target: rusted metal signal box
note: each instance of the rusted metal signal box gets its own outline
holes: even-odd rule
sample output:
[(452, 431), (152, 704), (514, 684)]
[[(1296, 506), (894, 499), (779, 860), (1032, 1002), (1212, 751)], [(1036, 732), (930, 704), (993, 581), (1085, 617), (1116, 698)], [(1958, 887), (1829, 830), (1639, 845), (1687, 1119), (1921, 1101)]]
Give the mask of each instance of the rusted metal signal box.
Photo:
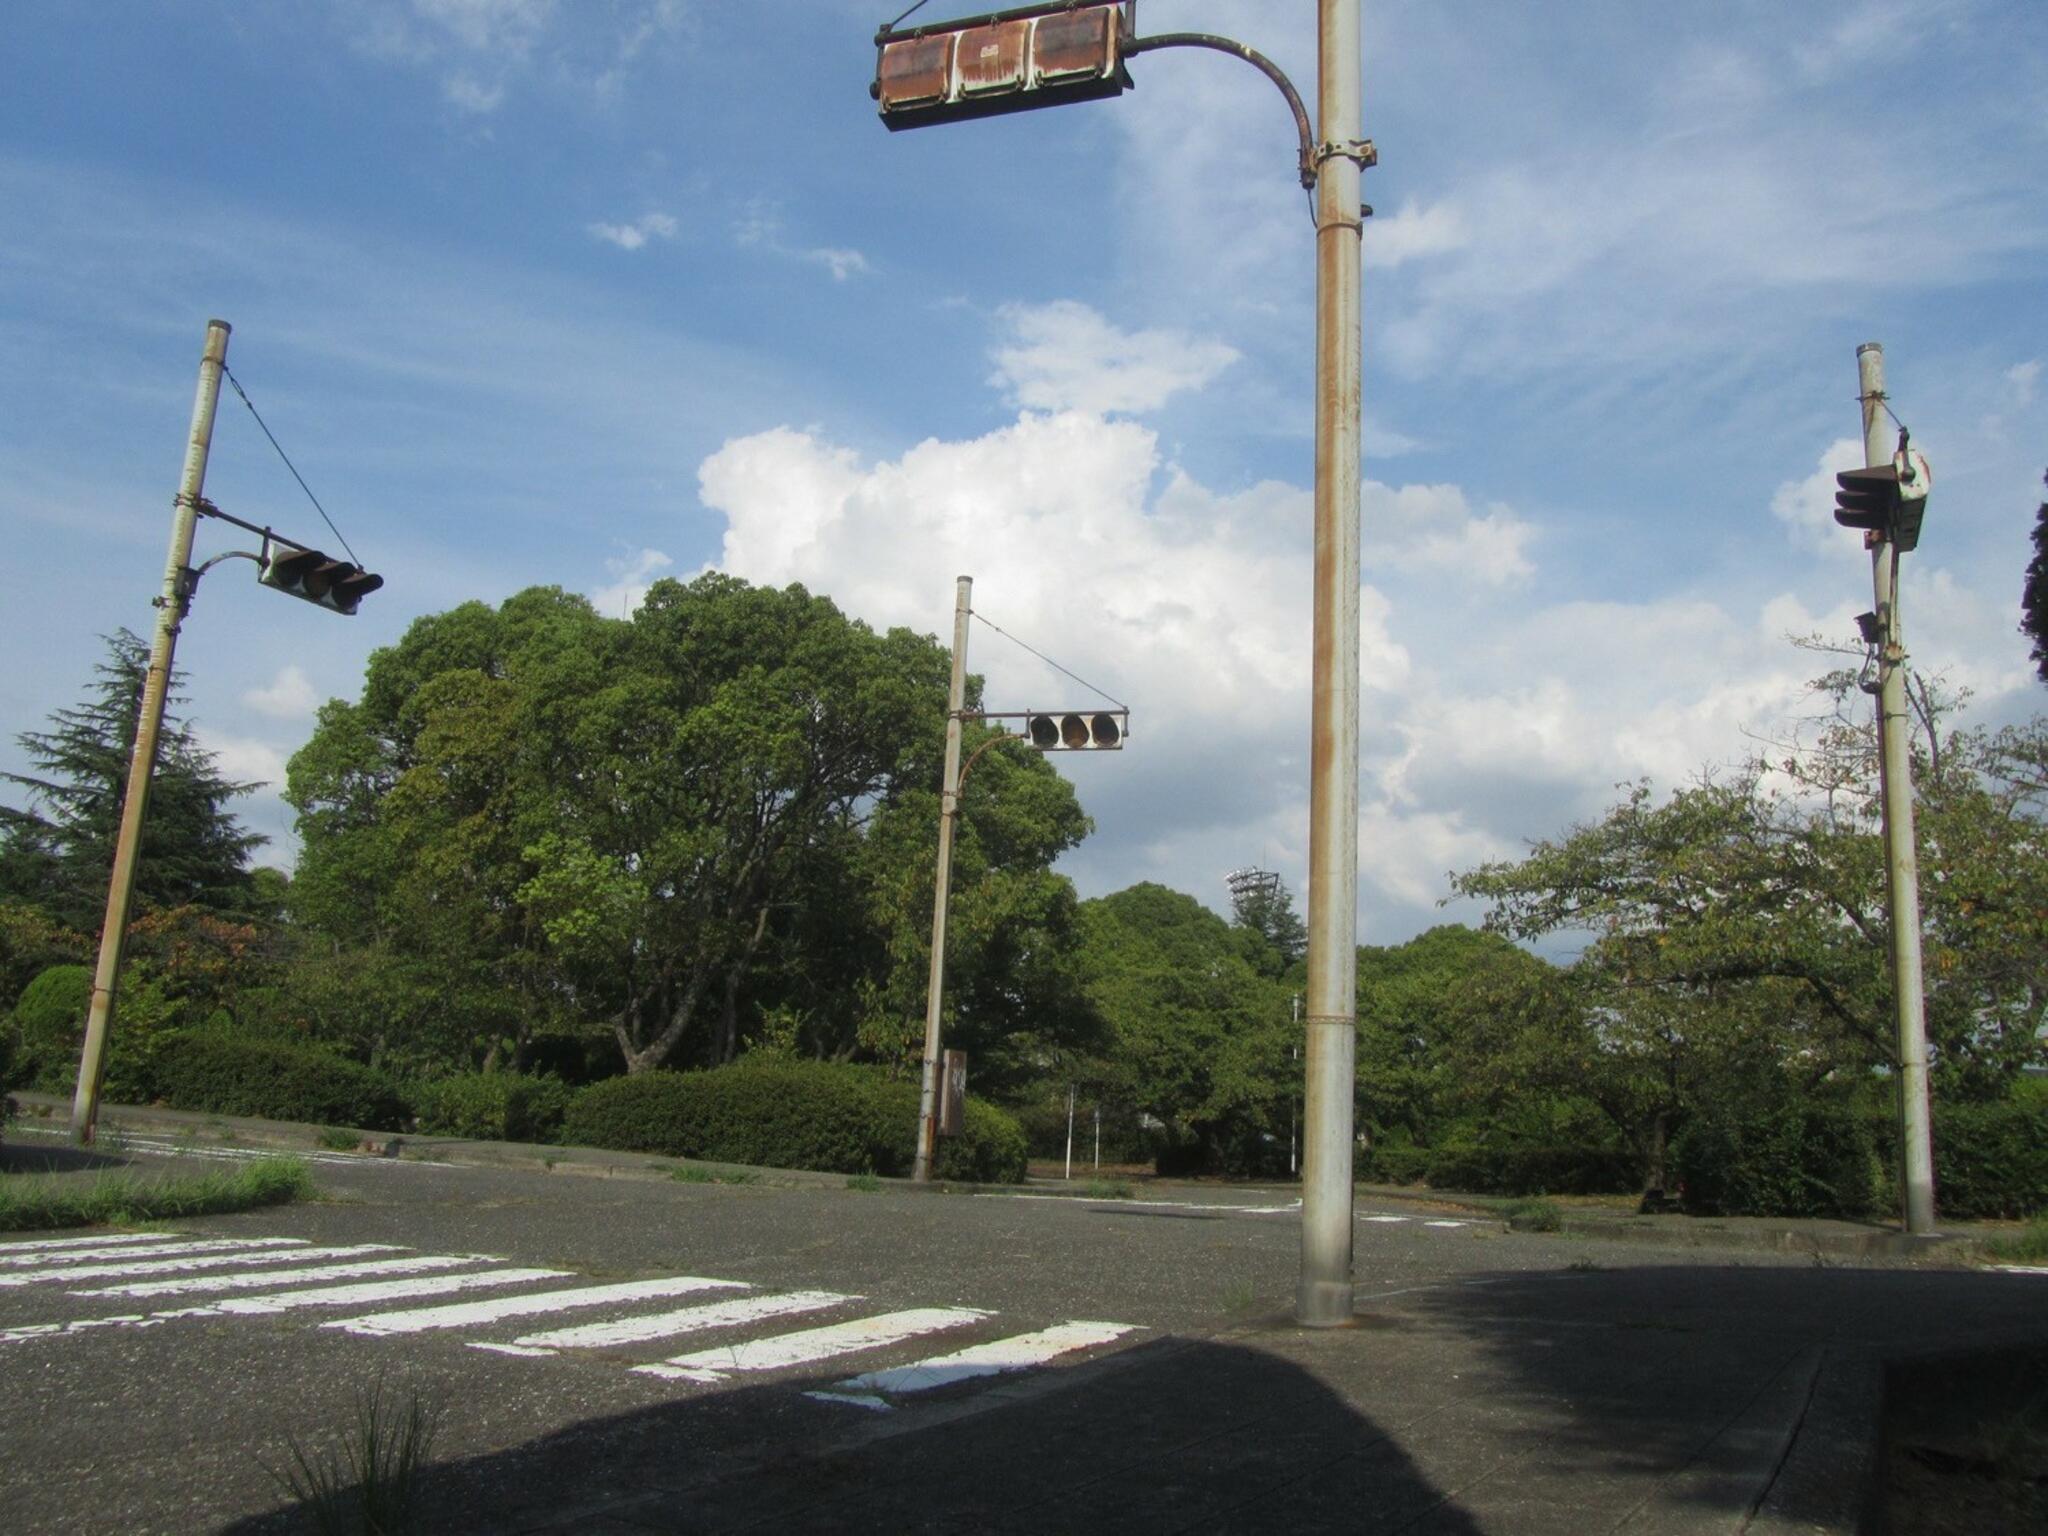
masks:
[(1132, 84), (1122, 62), (1123, 12), (1120, 3), (1032, 5), (898, 32), (886, 29), (877, 34), (877, 76), (870, 89), (886, 127), (894, 130), (977, 118), (1118, 95)]

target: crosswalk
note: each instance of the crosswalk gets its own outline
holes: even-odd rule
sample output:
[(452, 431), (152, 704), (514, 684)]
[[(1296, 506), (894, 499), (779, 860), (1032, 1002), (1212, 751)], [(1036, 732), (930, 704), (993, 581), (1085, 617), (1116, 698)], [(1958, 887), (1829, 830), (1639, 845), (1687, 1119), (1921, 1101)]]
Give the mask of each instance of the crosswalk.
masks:
[[(790, 1373), (820, 1402), (881, 1413), (940, 1389), (1074, 1361), (1144, 1331), (1132, 1324), (1062, 1319), (1014, 1331), (995, 1310), (959, 1305), (876, 1309), (862, 1295), (823, 1289), (768, 1290), (738, 1279), (682, 1274), (588, 1284), (570, 1270), (517, 1265), (500, 1255), (424, 1252), (389, 1243), (321, 1244), (293, 1237), (207, 1238), (155, 1231), (0, 1243), (0, 1301), (34, 1319), (0, 1327), (0, 1349), (115, 1329), (152, 1329), (192, 1318), (303, 1317), (306, 1326), (368, 1342), (436, 1335), (494, 1356), (524, 1359), (580, 1359), (687, 1392)], [(843, 1361), (856, 1373), (819, 1388), (815, 1381)]]

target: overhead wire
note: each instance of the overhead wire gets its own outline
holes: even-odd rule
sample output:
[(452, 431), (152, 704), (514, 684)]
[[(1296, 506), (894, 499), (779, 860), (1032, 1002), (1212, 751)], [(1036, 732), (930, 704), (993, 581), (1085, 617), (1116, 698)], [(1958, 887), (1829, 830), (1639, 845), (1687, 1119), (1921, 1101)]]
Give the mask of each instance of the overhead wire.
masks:
[(1120, 709), (1128, 710), (1129, 706), (1097, 685), (1093, 684), (1017, 637), (1010, 634), (978, 611), (970, 609), (970, 616), (1071, 679), (1115, 705)]
[(222, 371), (235, 391), (256, 421), (264, 435), (348, 555), (353, 563), (360, 567), (362, 562), (323, 507), (264, 421), (243, 387), (223, 362)]

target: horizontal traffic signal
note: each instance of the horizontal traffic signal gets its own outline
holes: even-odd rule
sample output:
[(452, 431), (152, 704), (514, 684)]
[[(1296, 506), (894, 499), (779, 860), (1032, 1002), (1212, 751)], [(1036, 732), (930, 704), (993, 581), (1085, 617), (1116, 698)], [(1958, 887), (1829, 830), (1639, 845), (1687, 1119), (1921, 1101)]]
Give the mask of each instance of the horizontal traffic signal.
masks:
[(1923, 455), (1912, 449), (1901, 449), (1890, 464), (1841, 472), (1837, 474), (1838, 489), (1834, 517), (1840, 525), (1872, 532), (1893, 543), (1900, 552), (1912, 551), (1917, 545), (1931, 484), (1931, 471)]
[(1120, 748), (1127, 729), (1127, 714), (1123, 712), (1069, 712), (1064, 714), (1034, 713), (1026, 716), (1026, 732), (1032, 745), (1040, 751), (1066, 750), (1096, 750)]
[(891, 131), (1118, 95), (1132, 83), (1121, 61), (1122, 7), (1114, 3), (1076, 4), (1071, 0), (1051, 0), (1040, 4), (877, 35), (877, 74), (871, 88), (885, 126)]
[(267, 547), (261, 565), (259, 580), (262, 584), (345, 615), (355, 615), (362, 598), (384, 585), (382, 577), (347, 562), (334, 559), (320, 551), (273, 543)]

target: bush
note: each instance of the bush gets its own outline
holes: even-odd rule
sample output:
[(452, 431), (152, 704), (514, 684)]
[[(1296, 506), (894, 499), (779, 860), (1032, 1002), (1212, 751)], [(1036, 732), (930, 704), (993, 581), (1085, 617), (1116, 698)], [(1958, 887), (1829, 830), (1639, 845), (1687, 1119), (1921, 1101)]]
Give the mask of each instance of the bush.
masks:
[(504, 1072), (468, 1074), (431, 1080), (419, 1085), (413, 1097), (421, 1133), (502, 1141), (547, 1142), (557, 1138), (572, 1092), (559, 1078)]
[(1456, 1142), (1427, 1153), (1426, 1178), (1431, 1188), (1513, 1196), (1626, 1193), (1636, 1190), (1640, 1182), (1635, 1158), (1615, 1146), (1535, 1143), (1503, 1138)]
[(1874, 1205), (1876, 1157), (1870, 1123), (1843, 1094), (1826, 1091), (1802, 1092), (1780, 1074), (1770, 1070), (1723, 1084), (1715, 1099), (1699, 1107), (1673, 1143), (1671, 1159), (1687, 1210), (1698, 1214), (1854, 1218), (1868, 1214)]
[(247, 1035), (234, 1031), (202, 1028), (172, 1032), (161, 1039), (152, 1061), (156, 1096), (172, 1108), (320, 1124), (388, 1130), (402, 1128), (410, 1115), (396, 1084), (386, 1075), (316, 1047)]
[(15, 1007), (14, 1018), (21, 1037), (21, 1079), (30, 1086), (53, 1092), (69, 1091), (82, 1045), (83, 1029), (91, 998), (93, 970), (85, 965), (66, 964), (46, 968), (27, 985)]
[(1932, 1129), (1936, 1201), (1939, 1215), (1954, 1219), (2021, 1219), (2048, 1211), (2048, 1104), (2015, 1098), (2000, 1102), (1934, 1104)]
[[(745, 1060), (724, 1068), (688, 1073), (652, 1072), (608, 1080), (582, 1090), (571, 1103), (562, 1128), (566, 1143), (741, 1164), (889, 1175), (907, 1174), (913, 1158), (919, 1092), (915, 1084), (888, 1081), (878, 1069), (847, 1064), (780, 1060)], [(1024, 1135), (1012, 1117), (993, 1107), (970, 1099), (962, 1134), (941, 1143), (938, 1172), (943, 1177), (985, 1181), (1010, 1181), (1022, 1178), (1026, 1157)]]

